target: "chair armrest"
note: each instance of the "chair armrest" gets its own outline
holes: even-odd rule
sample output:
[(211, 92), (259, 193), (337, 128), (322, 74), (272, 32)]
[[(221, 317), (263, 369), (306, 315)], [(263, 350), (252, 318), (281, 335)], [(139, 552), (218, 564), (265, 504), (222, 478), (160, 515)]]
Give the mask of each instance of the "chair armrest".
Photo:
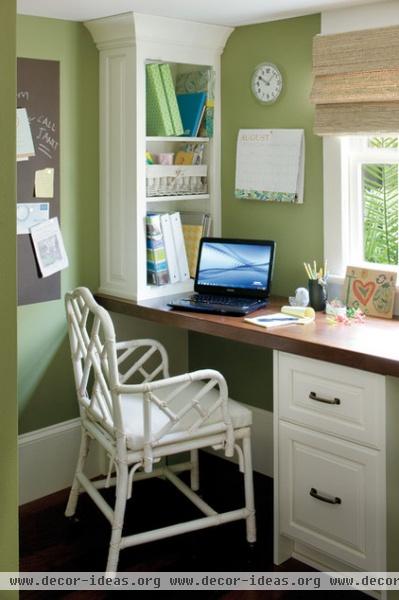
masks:
[(155, 390), (163, 388), (170, 387), (187, 382), (216, 380), (219, 386), (220, 391), (227, 397), (228, 393), (227, 383), (223, 375), (219, 371), (211, 369), (203, 369), (155, 381), (138, 384), (122, 384), (116, 387), (115, 391), (120, 394), (142, 393), (155, 391)]

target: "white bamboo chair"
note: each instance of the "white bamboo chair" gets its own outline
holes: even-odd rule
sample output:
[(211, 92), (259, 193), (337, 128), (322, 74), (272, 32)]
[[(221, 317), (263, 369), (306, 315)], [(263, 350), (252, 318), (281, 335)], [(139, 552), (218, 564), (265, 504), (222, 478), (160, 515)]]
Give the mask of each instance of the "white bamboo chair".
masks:
[[(236, 402), (229, 399), (225, 379), (219, 372), (209, 369), (169, 377), (167, 352), (158, 341), (146, 339), (116, 343), (113, 323), (107, 311), (97, 304), (89, 290), (82, 287), (66, 294), (66, 309), (74, 374), (80, 411), (82, 436), (76, 470), (65, 514), (70, 517), (75, 514), (79, 493), (86, 491), (111, 524), (112, 530), (106, 571), (111, 574), (116, 573), (120, 549), (143, 543), (245, 518), (248, 543), (255, 543), (256, 536), (250, 440), (251, 412)], [(134, 535), (122, 536), (126, 500), (131, 497), (133, 480), (162, 476), (171, 482), (205, 514), (202, 518)], [(245, 507), (219, 514), (194, 492), (199, 490), (198, 449), (206, 447), (223, 448), (226, 456), (231, 457), (237, 451), (240, 469), (244, 473)], [(96, 440), (105, 449), (110, 461), (108, 478), (90, 481), (83, 472), (91, 439)], [(167, 466), (161, 458), (190, 450), (190, 461), (177, 465)], [(114, 509), (108, 504), (98, 490), (116, 484), (116, 497)], [(176, 474), (189, 469), (191, 489)], [(116, 477), (110, 477), (113, 469), (116, 473)]]

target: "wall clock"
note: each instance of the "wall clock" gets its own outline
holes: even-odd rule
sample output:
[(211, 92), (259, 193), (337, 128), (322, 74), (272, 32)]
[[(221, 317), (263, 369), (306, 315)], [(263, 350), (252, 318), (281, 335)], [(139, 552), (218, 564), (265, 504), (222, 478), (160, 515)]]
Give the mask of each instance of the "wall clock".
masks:
[(275, 102), (278, 98), (282, 91), (283, 83), (283, 79), (280, 71), (277, 66), (269, 62), (265, 62), (256, 67), (253, 73), (251, 81), (251, 90), (257, 100), (264, 104), (269, 104)]

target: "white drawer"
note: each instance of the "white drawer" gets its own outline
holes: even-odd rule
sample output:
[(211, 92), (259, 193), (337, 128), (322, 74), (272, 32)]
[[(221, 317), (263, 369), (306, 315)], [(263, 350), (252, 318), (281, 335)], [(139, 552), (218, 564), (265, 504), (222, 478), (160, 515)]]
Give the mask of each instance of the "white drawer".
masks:
[(300, 423), (321, 431), (378, 448), (382, 448), (384, 437), (385, 409), (385, 380), (383, 376), (339, 365), (279, 352), (278, 357), (278, 408), (280, 418)]
[(281, 422), (279, 428), (279, 475), (280, 533), (307, 544), (346, 563), (364, 570), (376, 571), (384, 570), (384, 522), (385, 508), (384, 479), (381, 452), (365, 448), (288, 423)]

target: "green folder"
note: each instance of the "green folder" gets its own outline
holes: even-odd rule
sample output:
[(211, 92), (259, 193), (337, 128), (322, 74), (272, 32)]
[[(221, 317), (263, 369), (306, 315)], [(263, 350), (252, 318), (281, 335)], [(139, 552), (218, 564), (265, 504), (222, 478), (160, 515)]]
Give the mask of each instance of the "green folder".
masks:
[(157, 63), (146, 64), (146, 82), (147, 86), (146, 93), (147, 131), (148, 136), (174, 136), (174, 129), (171, 118), (159, 67)]
[(176, 97), (176, 92), (169, 63), (164, 63), (159, 65), (160, 71), (170, 115), (174, 130), (174, 135), (179, 136), (184, 132), (180, 113)]

